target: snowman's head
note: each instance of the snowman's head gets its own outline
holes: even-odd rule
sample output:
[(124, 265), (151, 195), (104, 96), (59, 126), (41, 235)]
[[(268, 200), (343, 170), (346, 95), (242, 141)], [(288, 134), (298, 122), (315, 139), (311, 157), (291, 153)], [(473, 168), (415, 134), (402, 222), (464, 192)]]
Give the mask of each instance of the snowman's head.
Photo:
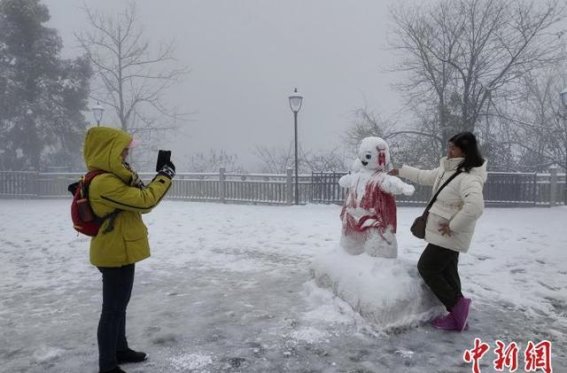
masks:
[(364, 168), (370, 171), (389, 171), (390, 167), (390, 156), (388, 144), (381, 138), (377, 137), (365, 137), (362, 141), (359, 147), (358, 156)]

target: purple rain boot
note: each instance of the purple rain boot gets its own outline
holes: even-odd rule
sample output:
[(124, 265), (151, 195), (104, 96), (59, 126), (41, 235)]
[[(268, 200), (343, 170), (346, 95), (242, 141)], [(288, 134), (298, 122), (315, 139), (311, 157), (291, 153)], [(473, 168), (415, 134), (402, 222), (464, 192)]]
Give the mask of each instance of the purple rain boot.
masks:
[(456, 330), (456, 322), (454, 318), (452, 313), (450, 313), (443, 316), (440, 316), (436, 318), (431, 322), (432, 326), (438, 329), (447, 330)]
[[(453, 316), (450, 313), (443, 316), (439, 316), (435, 318), (431, 321), (431, 325), (435, 328), (443, 330), (456, 331), (458, 330), (456, 324), (456, 322)], [(469, 328), (468, 321), (465, 326), (464, 330), (468, 330)]]
[(453, 330), (462, 331), (466, 329), (469, 312), (470, 305), (472, 300), (464, 297), (460, 297), (456, 305), (452, 309), (450, 313), (451, 314), (455, 324), (455, 329)]

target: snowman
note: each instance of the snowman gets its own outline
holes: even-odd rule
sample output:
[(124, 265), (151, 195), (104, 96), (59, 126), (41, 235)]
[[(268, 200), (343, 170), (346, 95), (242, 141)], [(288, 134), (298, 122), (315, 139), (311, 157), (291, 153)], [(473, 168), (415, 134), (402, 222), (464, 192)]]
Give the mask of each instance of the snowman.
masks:
[(340, 186), (349, 190), (340, 215), (342, 222), (342, 233), (340, 243), (343, 249), (351, 255), (358, 255), (364, 252), (373, 257), (397, 258), (396, 225), (396, 206), (394, 194), (413, 195), (415, 188), (411, 185), (405, 183), (400, 179), (387, 173), (392, 167), (390, 160), (389, 147), (383, 139), (378, 137), (368, 137), (363, 139), (359, 147), (358, 156), (353, 165), (350, 173), (342, 177), (339, 181)]

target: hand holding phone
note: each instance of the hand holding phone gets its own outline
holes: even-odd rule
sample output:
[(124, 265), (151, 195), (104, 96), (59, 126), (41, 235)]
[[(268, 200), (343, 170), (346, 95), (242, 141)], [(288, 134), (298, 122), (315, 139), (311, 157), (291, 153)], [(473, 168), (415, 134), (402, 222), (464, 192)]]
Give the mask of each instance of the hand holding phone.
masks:
[(167, 164), (171, 163), (170, 159), (171, 155), (171, 151), (163, 150), (159, 150), (158, 155), (156, 166), (156, 172), (158, 172)]
[(171, 151), (159, 150), (158, 155), (156, 166), (156, 172), (165, 176), (172, 180), (175, 175), (175, 168), (174, 164), (170, 160), (171, 155)]

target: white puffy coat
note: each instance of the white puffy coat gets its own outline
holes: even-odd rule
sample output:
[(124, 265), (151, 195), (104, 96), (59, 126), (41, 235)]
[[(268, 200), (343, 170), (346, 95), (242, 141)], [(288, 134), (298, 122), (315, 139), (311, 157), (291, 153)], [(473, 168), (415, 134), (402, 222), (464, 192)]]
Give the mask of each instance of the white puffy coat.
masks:
[[(479, 167), (472, 168), (469, 173), (463, 172), (452, 180), (440, 193), (430, 210), (426, 226), (426, 242), (459, 252), (467, 252), (471, 242), (477, 220), (484, 211), (483, 186), (487, 178), (486, 165), (486, 160), (483, 165)], [(450, 159), (443, 157), (440, 162), (440, 167), (432, 170), (422, 170), (404, 165), (399, 171), (399, 176), (406, 178), (418, 184), (433, 186), (432, 196), (456, 170), (463, 158), (454, 158)], [(452, 235), (441, 235), (439, 229), (440, 223), (448, 223)]]

